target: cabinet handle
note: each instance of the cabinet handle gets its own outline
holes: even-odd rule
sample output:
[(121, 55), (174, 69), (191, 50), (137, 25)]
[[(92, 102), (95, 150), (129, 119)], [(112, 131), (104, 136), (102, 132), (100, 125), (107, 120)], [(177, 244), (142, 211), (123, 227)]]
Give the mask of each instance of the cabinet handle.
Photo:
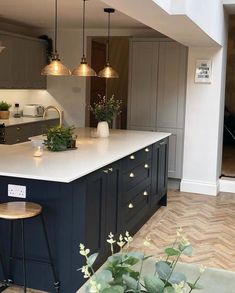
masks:
[(147, 164), (145, 164), (144, 167), (145, 169), (149, 169), (149, 165)]
[(108, 174), (109, 172), (110, 171), (106, 169), (102, 171), (104, 172), (102, 173)]
[(113, 168), (109, 168), (108, 171), (113, 172)]
[(21, 127), (18, 127), (16, 128), (18, 132), (19, 131), (21, 130)]
[(134, 207), (134, 206), (131, 202), (128, 206), (129, 209), (133, 209)]
[(135, 176), (135, 175), (132, 171), (129, 175), (130, 178), (134, 178)]
[(132, 154), (129, 158), (131, 159), (129, 160), (135, 160), (135, 156), (133, 155)]
[(148, 196), (148, 192), (145, 190), (143, 193), (144, 196)]
[(19, 138), (15, 140), (17, 141), (15, 142), (20, 142), (22, 140)]
[(160, 142), (160, 145), (165, 145), (167, 143), (164, 142)]
[(149, 148), (145, 148), (145, 152), (149, 152)]

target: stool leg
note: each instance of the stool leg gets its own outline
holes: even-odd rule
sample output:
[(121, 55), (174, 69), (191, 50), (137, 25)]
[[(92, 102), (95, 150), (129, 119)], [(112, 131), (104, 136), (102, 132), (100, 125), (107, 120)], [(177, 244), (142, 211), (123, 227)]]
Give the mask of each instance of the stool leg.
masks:
[(9, 265), (8, 282), (8, 284), (13, 283), (12, 273), (12, 269), (13, 255), (13, 243), (14, 227), (14, 221), (10, 221), (10, 250)]
[(48, 253), (49, 258), (53, 274), (54, 280), (54, 287), (57, 293), (58, 292), (59, 292), (60, 287), (60, 283), (58, 279), (58, 278), (53, 261), (50, 247), (49, 242), (48, 236), (46, 228), (45, 221), (42, 213), (40, 216), (42, 224), (43, 230), (45, 237)]
[(24, 293), (26, 293), (26, 270), (25, 255), (25, 241), (24, 237), (25, 239), (24, 235), (25, 237), (24, 232), (24, 221), (22, 218), (21, 222), (21, 226), (22, 238), (22, 254), (23, 270), (24, 286)]

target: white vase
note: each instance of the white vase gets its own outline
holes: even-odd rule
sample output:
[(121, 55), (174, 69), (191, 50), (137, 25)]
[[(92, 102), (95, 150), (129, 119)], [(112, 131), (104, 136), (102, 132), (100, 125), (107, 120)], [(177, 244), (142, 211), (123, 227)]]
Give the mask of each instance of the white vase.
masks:
[(97, 129), (97, 136), (103, 138), (109, 137), (109, 126), (107, 121), (100, 121), (102, 122), (98, 122)]

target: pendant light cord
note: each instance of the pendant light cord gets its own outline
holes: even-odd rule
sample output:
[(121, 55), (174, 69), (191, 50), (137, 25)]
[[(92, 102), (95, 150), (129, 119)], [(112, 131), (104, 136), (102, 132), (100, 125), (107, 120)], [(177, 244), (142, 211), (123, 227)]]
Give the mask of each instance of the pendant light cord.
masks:
[(107, 47), (107, 64), (109, 61), (109, 52), (110, 38), (110, 11), (108, 14), (108, 32)]
[(85, 1), (87, 0), (83, 0), (83, 58), (85, 58), (85, 52), (84, 54), (85, 50)]
[(58, 15), (57, 17), (58, 11), (57, 12), (58, 8), (57, 0), (55, 0), (55, 54), (57, 54), (57, 33), (58, 19)]

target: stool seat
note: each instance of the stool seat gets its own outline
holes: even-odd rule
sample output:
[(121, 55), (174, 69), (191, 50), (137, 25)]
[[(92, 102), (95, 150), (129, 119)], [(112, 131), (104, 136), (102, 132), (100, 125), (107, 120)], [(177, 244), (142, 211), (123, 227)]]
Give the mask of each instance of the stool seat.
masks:
[(0, 218), (5, 219), (11, 220), (24, 219), (31, 218), (36, 216), (42, 213), (42, 209), (41, 205), (35, 203), (29, 202), (6, 202), (8, 203), (4, 203), (0, 204)]

